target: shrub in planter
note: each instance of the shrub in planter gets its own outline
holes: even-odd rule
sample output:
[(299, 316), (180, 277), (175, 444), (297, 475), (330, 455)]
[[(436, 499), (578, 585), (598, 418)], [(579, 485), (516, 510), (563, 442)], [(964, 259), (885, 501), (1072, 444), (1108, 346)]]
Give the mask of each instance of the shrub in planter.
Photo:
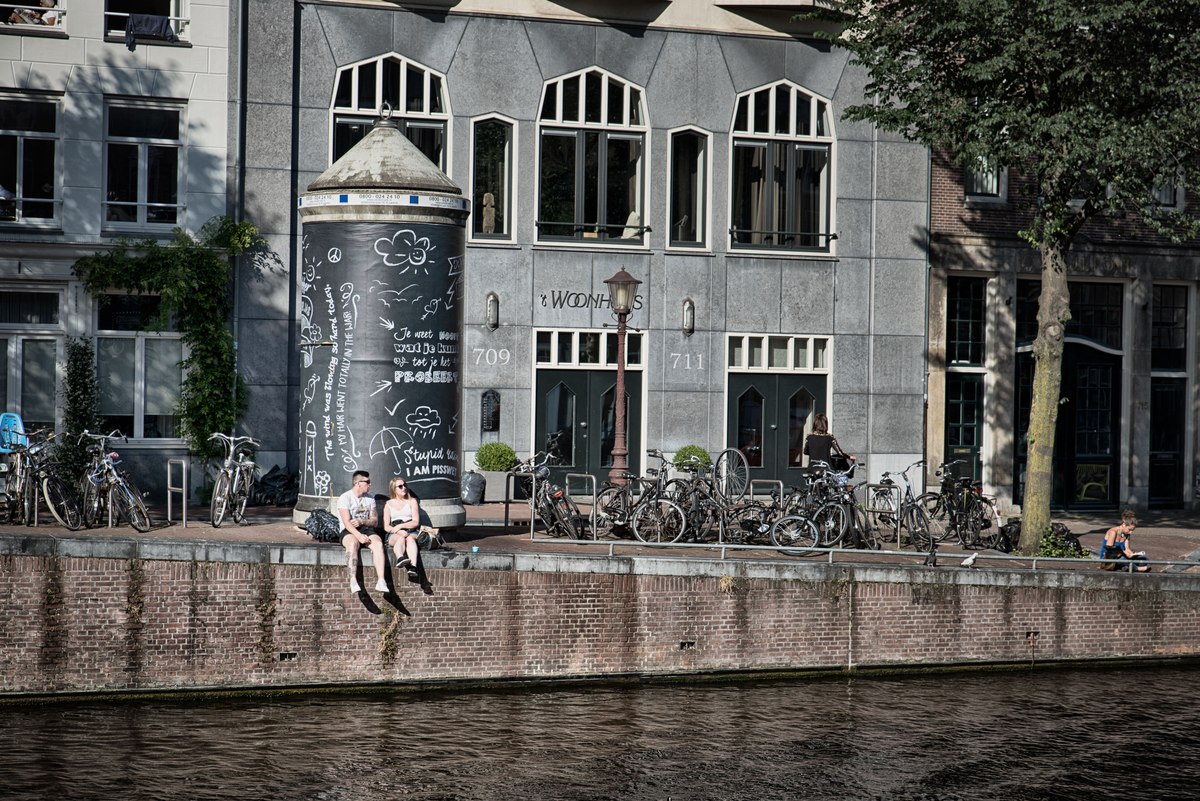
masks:
[(712, 466), (712, 460), (710, 455), (707, 450), (699, 446), (690, 444), (684, 446), (677, 451), (674, 457), (673, 463), (676, 468), (691, 468), (694, 464), (692, 457), (699, 459), (700, 465), (704, 468), (709, 470)]
[(487, 472), (506, 472), (518, 463), (514, 449), (506, 443), (496, 441), (482, 444), (477, 451), (475, 457), (476, 466), (481, 470)]

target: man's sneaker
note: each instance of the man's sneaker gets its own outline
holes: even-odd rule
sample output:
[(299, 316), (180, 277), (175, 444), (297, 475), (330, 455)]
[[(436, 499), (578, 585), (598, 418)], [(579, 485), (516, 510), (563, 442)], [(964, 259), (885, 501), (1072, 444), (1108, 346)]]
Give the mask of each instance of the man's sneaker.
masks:
[(362, 592), (362, 587), (356, 579), (352, 579), (350, 586), (351, 592), (355, 594)]
[(409, 581), (413, 583), (420, 583), (420, 578), (418, 573), (413, 567), (409, 566), (407, 569), (407, 576)]
[(385, 580), (379, 579), (375, 585), (375, 589), (380, 592), (388, 593), (388, 586)]

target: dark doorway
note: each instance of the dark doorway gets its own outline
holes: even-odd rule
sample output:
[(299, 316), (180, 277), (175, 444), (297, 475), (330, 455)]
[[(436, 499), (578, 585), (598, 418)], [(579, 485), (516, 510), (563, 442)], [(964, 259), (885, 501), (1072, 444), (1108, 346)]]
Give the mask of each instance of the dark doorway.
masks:
[(730, 373), (727, 415), (727, 445), (740, 450), (746, 458), (751, 479), (780, 480), (787, 486), (799, 484), (803, 475), (804, 458), (802, 452), (805, 433), (815, 412), (826, 410), (826, 375), (813, 374)]
[[(550, 452), (551, 480), (563, 485), (567, 473), (589, 473), (597, 478), (597, 487), (607, 479), (612, 463), (612, 450), (615, 434), (615, 370), (539, 370), (537, 376), (535, 422), (535, 442), (537, 450)], [(626, 413), (625, 418), (629, 469), (636, 473), (641, 465), (641, 372), (627, 370), (625, 374)], [(576, 483), (571, 486), (572, 491), (583, 489)]]
[(1186, 434), (1186, 379), (1174, 377), (1151, 378), (1151, 399), (1149, 429), (1150, 433), (1149, 502), (1151, 506), (1159, 508), (1182, 508), (1185, 475), (1183, 450)]

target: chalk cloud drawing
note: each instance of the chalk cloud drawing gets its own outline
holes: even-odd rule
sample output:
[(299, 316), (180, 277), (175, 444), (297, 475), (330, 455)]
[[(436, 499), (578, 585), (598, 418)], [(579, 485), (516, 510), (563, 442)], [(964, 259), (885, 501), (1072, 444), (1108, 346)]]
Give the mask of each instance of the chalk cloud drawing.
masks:
[(416, 233), (409, 229), (401, 229), (391, 237), (381, 237), (374, 242), (375, 252), (383, 257), (384, 265), (402, 268), (399, 273), (404, 274), (411, 268), (416, 272), (419, 268), (428, 275), (428, 264), (431, 254), (436, 248), (427, 237), (418, 237)]
[(386, 456), (395, 460), (397, 471), (400, 470), (403, 451), (413, 443), (412, 436), (403, 429), (392, 427), (384, 427), (375, 434), (370, 443), (369, 452), (370, 457)]
[(406, 416), (405, 421), (408, 425), (417, 430), (417, 435), (428, 439), (433, 437), (442, 422), (439, 412), (431, 407), (422, 405)]

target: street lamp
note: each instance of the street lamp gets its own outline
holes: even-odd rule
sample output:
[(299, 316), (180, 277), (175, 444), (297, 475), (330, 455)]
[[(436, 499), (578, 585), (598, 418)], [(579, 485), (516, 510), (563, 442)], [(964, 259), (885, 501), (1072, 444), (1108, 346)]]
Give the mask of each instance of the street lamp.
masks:
[(624, 475), (628, 471), (625, 411), (625, 355), (626, 321), (631, 310), (637, 287), (641, 282), (630, 274), (622, 267), (615, 275), (604, 282), (608, 287), (610, 306), (617, 319), (617, 375), (614, 401), (615, 409), (614, 442), (612, 450), (612, 464), (609, 475), (610, 482), (622, 487), (628, 482)]

